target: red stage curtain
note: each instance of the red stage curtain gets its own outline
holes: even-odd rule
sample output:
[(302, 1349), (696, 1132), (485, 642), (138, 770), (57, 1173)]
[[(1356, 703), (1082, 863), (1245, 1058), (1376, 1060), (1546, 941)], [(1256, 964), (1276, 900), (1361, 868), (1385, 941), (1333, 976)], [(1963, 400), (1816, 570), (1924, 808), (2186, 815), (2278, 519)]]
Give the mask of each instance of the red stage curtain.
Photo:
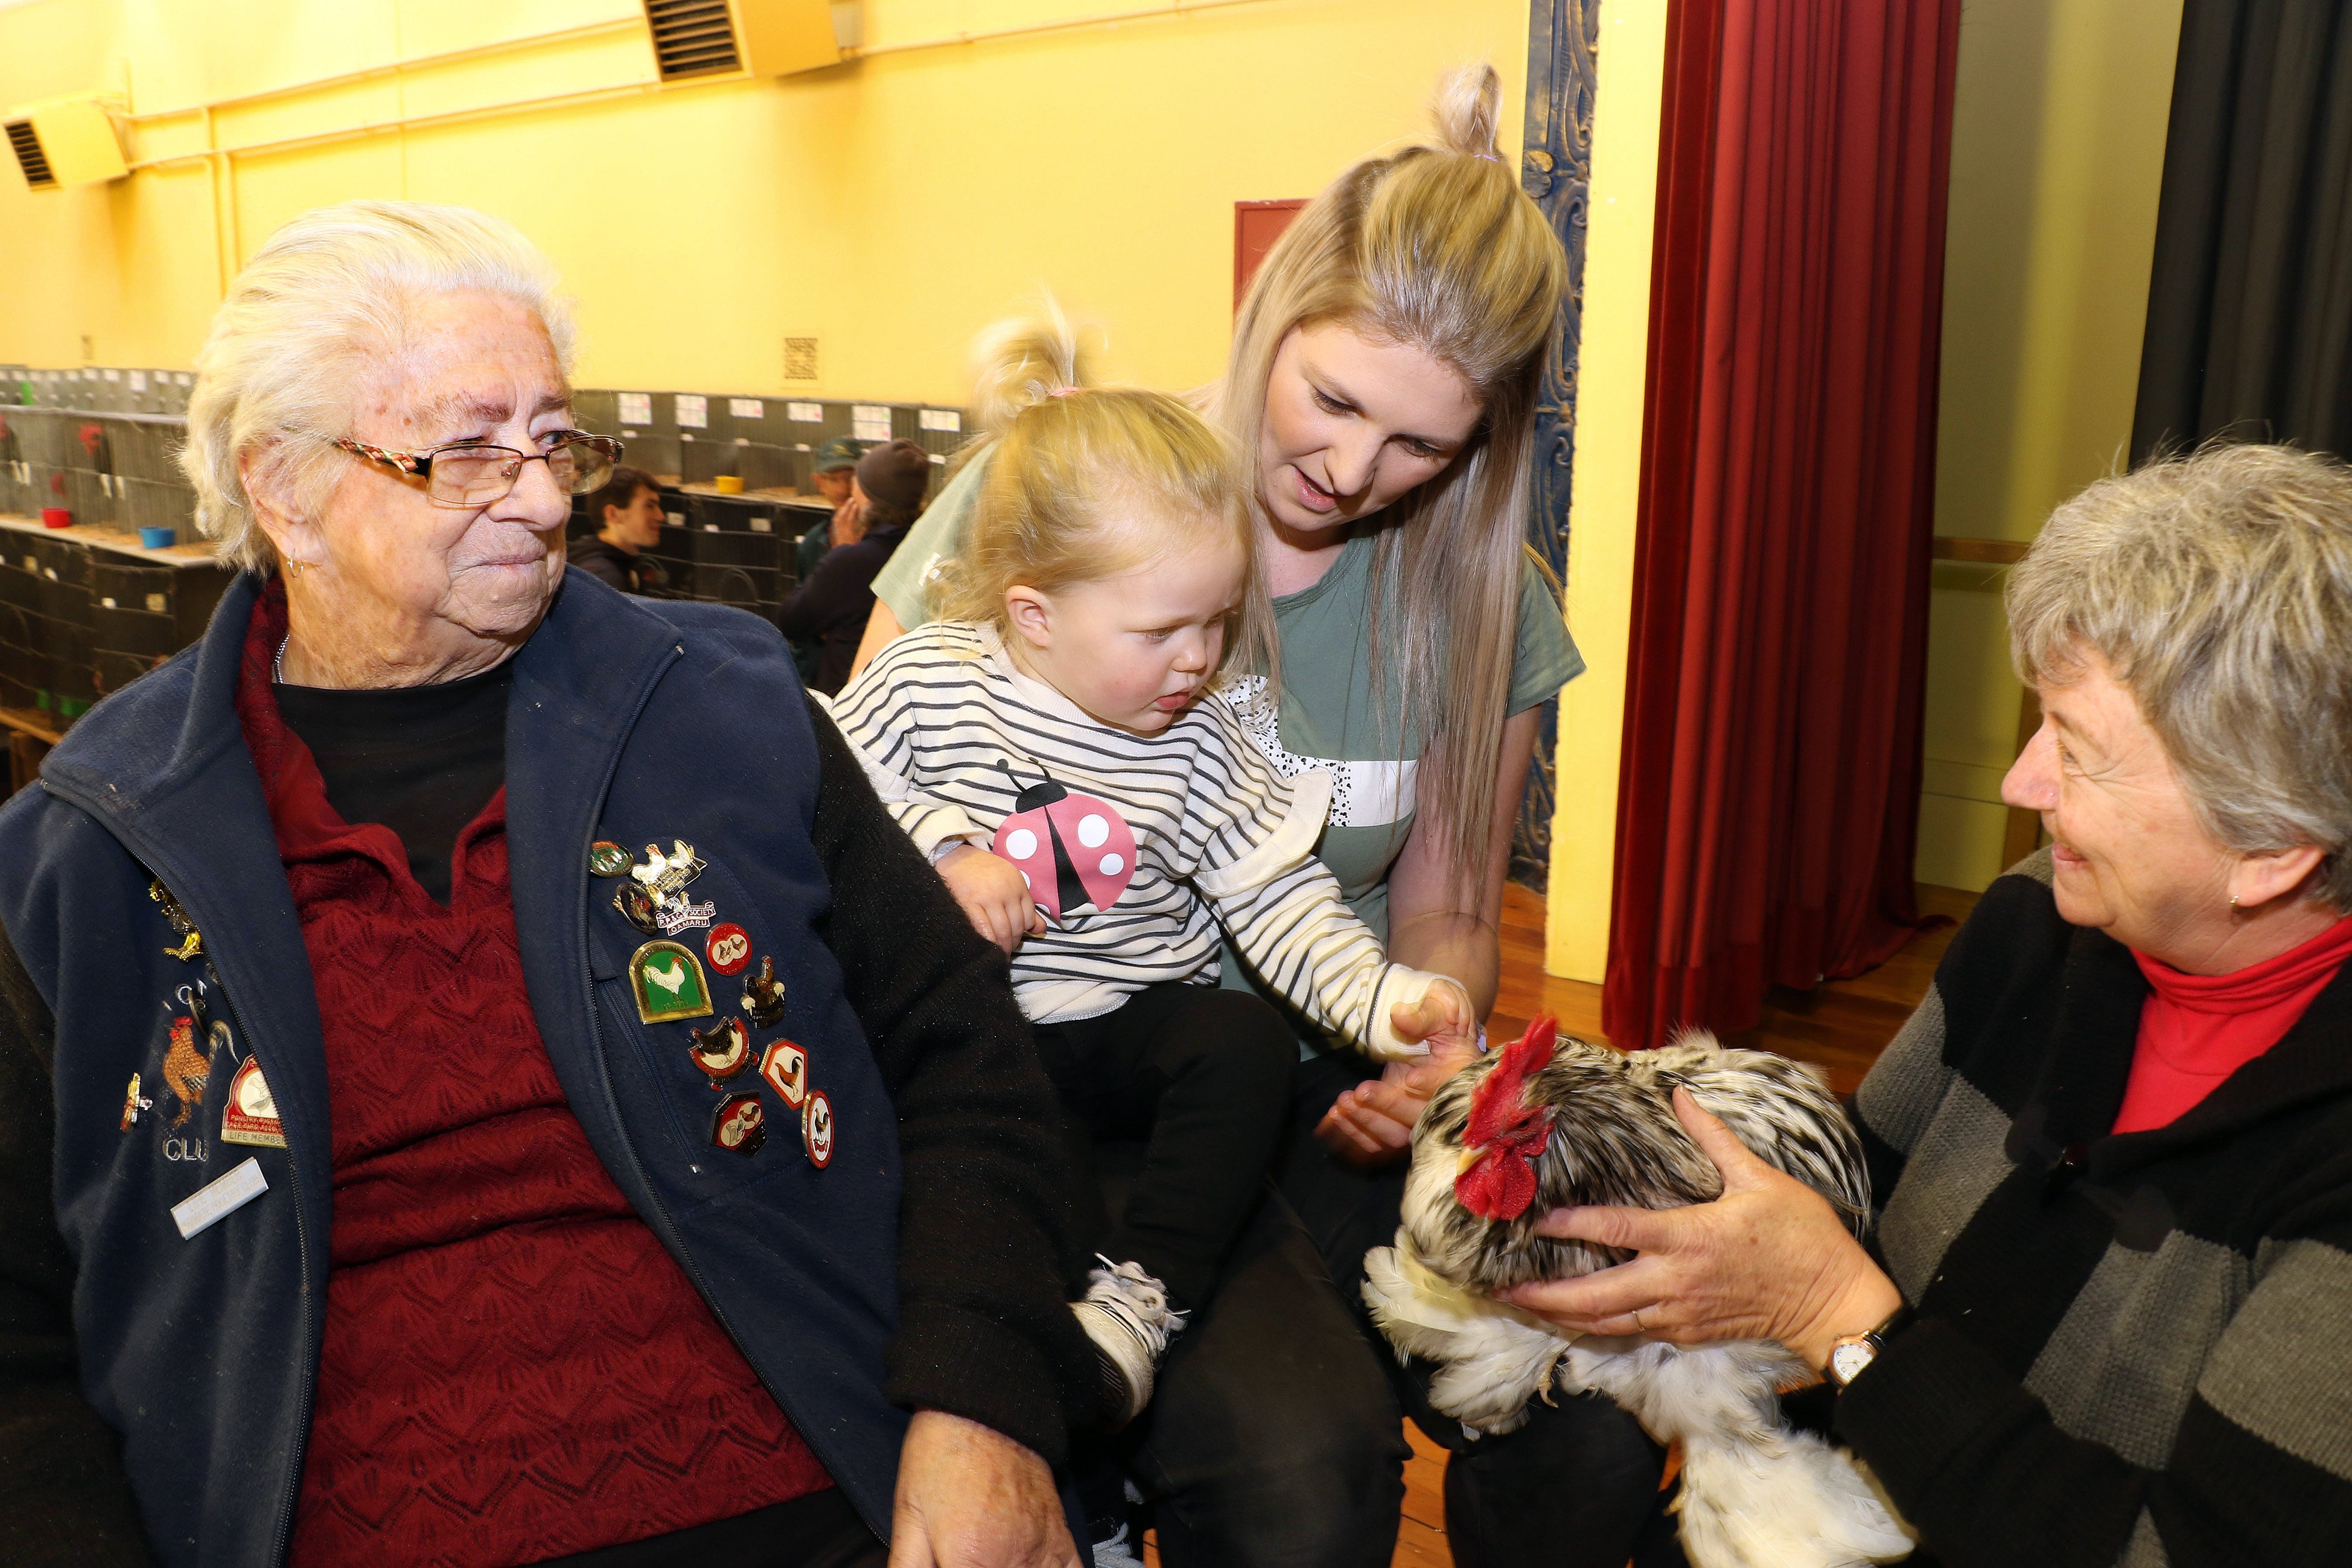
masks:
[(1669, 21), (1637, 558), (1604, 1026), (1620, 1047), (1651, 1047), (1683, 1024), (1732, 1032), (1756, 1025), (1766, 987), (1850, 975), (1886, 958), (1916, 925), (1912, 874), (1918, 794), (1946, 195), (1959, 0), (1677, 0)]

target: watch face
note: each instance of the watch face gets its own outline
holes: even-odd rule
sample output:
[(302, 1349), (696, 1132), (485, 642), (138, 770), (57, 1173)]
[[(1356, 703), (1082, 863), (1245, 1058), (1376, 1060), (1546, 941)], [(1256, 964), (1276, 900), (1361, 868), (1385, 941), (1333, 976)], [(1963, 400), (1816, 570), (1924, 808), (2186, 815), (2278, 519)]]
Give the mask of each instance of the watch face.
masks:
[(1866, 1341), (1855, 1340), (1838, 1343), (1833, 1347), (1830, 1360), (1830, 1366), (1836, 1382), (1842, 1386), (1848, 1384), (1874, 1360), (1875, 1348)]

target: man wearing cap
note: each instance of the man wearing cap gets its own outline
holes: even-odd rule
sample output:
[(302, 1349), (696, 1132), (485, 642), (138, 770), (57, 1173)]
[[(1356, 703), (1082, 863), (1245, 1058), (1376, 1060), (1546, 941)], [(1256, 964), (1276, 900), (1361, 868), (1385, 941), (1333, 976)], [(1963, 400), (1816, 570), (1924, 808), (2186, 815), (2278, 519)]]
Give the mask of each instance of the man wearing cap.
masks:
[(846, 437), (834, 437), (818, 447), (814, 456), (813, 480), (818, 492), (834, 509), (829, 523), (814, 526), (802, 535), (797, 547), (797, 581), (806, 583), (828, 550), (856, 541), (862, 507), (854, 503), (855, 474), (860, 457), (868, 446)]
[(815, 666), (807, 684), (816, 690), (831, 696), (845, 683), (858, 642), (873, 605), (872, 581), (920, 513), (931, 470), (930, 456), (915, 442), (902, 437), (874, 447), (856, 462), (847, 508), (857, 508), (859, 536), (829, 551), (780, 608), (777, 622), (789, 639), (815, 650)]

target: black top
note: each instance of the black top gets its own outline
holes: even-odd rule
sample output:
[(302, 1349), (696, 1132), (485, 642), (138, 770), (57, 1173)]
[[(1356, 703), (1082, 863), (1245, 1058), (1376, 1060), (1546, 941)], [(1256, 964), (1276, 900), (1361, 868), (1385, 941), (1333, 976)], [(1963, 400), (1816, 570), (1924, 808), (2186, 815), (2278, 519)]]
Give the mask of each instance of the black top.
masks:
[(908, 524), (872, 531), (854, 543), (838, 546), (826, 552), (814, 572), (784, 602), (778, 611), (778, 626), (796, 644), (814, 644), (818, 647), (815, 672), (807, 683), (814, 689), (832, 696), (845, 684), (876, 598), (869, 585), (908, 531)]
[(2352, 1386), (2343, 1349), (2352, 1298), (2352, 967), (2339, 972), (2281, 1039), (2168, 1127), (2116, 1134), (2149, 987), (2132, 952), (2099, 930), (2071, 926), (2058, 911), (2046, 848), (1988, 888), (1937, 969), (1932, 993), (1874, 1066), (1853, 1101), (1880, 1209), (1874, 1247), (1917, 1316), (1835, 1400), (1835, 1429), (1887, 1491), (1938, 1563), (2090, 1568), (2133, 1561), (2199, 1568), (2352, 1563)]
[(277, 684), (273, 689), (285, 724), (308, 745), (322, 773), (328, 801), (348, 823), (381, 823), (399, 837), (416, 880), (439, 903), (449, 901), (455, 840), (504, 784), (507, 707), (513, 672), (511, 658), (481, 674), (436, 685), (384, 689), (332, 689)]
[(623, 592), (640, 595), (656, 594), (667, 585), (667, 574), (657, 563), (642, 554), (632, 554), (595, 535), (570, 541), (566, 545), (567, 562)]

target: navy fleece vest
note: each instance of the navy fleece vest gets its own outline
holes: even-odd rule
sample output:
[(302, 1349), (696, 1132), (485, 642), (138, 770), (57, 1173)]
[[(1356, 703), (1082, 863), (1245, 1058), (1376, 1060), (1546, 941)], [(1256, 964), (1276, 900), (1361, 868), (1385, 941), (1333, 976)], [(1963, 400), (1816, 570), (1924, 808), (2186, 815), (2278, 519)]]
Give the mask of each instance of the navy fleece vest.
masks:
[[(694, 1281), (773, 1395), (877, 1533), (887, 1531), (905, 1416), (883, 1400), (883, 1350), (893, 1327), (900, 1169), (893, 1111), (832, 956), (814, 931), (829, 892), (810, 839), (818, 766), (810, 717), (789, 656), (775, 630), (736, 610), (628, 597), (573, 570), (540, 629), (517, 656), (508, 725), (509, 835), (515, 910), (528, 990), (555, 1071), (598, 1157)], [(310, 1419), (325, 1301), (331, 1173), (326, 1069), (304, 942), (232, 697), (257, 584), (244, 578), (224, 598), (204, 641), (95, 708), (48, 757), (40, 784), (0, 808), (0, 920), (56, 1018), (57, 1219), (79, 1266), (73, 1313), (86, 1396), (118, 1430), (151, 1537), (168, 1564), (274, 1564), (282, 1559)], [(688, 891), (745, 931), (787, 986), (782, 1031), (804, 1047), (835, 1115), (835, 1153), (822, 1171), (803, 1157), (797, 1126), (771, 1103), (767, 1145), (748, 1159), (711, 1147), (711, 1089), (686, 1051), (688, 1023), (640, 1024), (625, 968), (644, 936), (610, 906), (614, 882), (591, 877), (586, 852), (600, 838), (631, 847), (684, 838), (709, 865)], [(215, 1052), (201, 1103), (180, 1127), (164, 1068), (173, 994), (205, 969), (165, 952), (174, 935), (147, 889), (158, 877), (185, 907), (218, 973), (230, 1038)], [(285, 1149), (221, 1142), (222, 1114), (236, 1060), (257, 1056), (284, 1127)], [(182, 1239), (170, 1210), (250, 1155), (269, 1189), (191, 1239)], [(155, 1107), (121, 1126), (131, 1074)], [(705, 970), (722, 1016), (740, 984)]]

